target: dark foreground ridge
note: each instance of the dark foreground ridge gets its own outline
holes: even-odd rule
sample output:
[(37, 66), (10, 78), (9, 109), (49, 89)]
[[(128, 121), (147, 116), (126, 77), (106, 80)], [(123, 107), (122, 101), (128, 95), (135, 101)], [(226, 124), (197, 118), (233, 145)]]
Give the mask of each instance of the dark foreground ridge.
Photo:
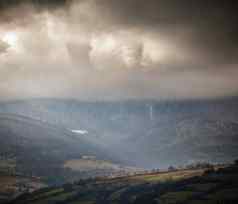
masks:
[(218, 167), (207, 169), (197, 169), (175, 170), (168, 172), (157, 172), (148, 174), (144, 174), (127, 177), (115, 178), (111, 179), (107, 178), (83, 180), (73, 184), (66, 184), (61, 187), (53, 188), (47, 188), (28, 194), (22, 195), (15, 200), (9, 203), (10, 204), (78, 204), (229, 204), (238, 203), (238, 163), (223, 167)]

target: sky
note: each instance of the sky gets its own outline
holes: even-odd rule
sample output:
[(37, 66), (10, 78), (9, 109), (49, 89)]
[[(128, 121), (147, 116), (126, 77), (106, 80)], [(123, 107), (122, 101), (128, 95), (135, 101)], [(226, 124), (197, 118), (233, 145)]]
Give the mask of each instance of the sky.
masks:
[(238, 2), (233, 0), (135, 0), (20, 0), (0, 0), (0, 100), (9, 100), (33, 98), (75, 98), (81, 100), (107, 100), (150, 99), (160, 100), (175, 99), (206, 99), (238, 95), (238, 17), (237, 13)]

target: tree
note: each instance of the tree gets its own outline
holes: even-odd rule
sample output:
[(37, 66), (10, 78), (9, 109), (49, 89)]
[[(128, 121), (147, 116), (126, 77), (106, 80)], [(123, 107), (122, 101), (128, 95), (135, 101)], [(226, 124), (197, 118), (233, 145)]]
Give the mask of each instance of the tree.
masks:
[(171, 165), (168, 169), (168, 171), (176, 171), (176, 168), (172, 166)]
[(212, 167), (208, 169), (203, 173), (206, 175), (210, 174), (215, 173), (215, 171), (214, 167)]
[(238, 165), (238, 160), (237, 158), (234, 162), (235, 165)]
[(65, 184), (63, 185), (64, 191), (69, 192), (70, 192), (74, 189), (73, 188), (72, 184)]

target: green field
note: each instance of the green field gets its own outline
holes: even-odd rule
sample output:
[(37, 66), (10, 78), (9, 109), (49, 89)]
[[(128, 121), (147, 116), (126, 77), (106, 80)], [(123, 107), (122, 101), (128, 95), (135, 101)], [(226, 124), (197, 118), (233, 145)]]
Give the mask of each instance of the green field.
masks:
[(110, 179), (91, 179), (78, 182), (78, 183), (65, 185), (59, 188), (50, 188), (41, 190), (33, 193), (21, 196), (11, 203), (14, 204), (82, 204), (201, 204), (238, 203), (238, 165), (231, 165), (231, 166), (218, 169), (214, 169), (207, 171), (206, 169), (184, 170), (139, 175)]

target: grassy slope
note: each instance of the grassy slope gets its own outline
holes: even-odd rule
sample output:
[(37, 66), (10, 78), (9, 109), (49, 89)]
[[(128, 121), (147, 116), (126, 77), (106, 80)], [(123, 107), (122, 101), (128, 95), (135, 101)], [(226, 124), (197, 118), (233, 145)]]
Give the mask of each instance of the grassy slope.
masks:
[(149, 174), (140, 175), (128, 177), (111, 179), (101, 179), (82, 181), (77, 184), (71, 185), (65, 185), (64, 188), (44, 189), (34, 193), (20, 197), (13, 203), (21, 204), (22, 203), (40, 204), (55, 203), (60, 204), (64, 203), (71, 204), (94, 204), (98, 203), (109, 204), (109, 203), (116, 204), (122, 203), (127, 204), (133, 203), (138, 204), (145, 203), (180, 204), (187, 204), (185, 203), (197, 204), (238, 203), (238, 166), (233, 165), (223, 169), (219, 169), (213, 172), (205, 173), (201, 170), (191, 170)]

